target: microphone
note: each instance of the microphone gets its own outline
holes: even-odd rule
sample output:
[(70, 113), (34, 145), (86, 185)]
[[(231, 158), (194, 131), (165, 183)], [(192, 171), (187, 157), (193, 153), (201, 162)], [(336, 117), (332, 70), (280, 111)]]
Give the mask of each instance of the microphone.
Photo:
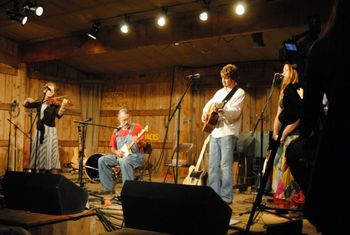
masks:
[(81, 122), (88, 122), (92, 121), (92, 118), (90, 117), (86, 119)]
[(74, 123), (86, 124), (88, 122), (92, 121), (92, 118), (90, 117), (82, 121), (80, 121), (74, 120)]
[(51, 92), (52, 91), (50, 87), (47, 85), (43, 88), (46, 89)]
[(16, 101), (18, 100), (14, 100), (11, 104), (11, 107), (16, 107), (20, 104)]
[(194, 74), (186, 76), (187, 78), (192, 79), (196, 79), (200, 78), (200, 74), (199, 73), (195, 73), (197, 74)]
[(275, 72), (274, 77), (278, 79), (283, 79), (284, 77), (283, 73), (276, 73)]

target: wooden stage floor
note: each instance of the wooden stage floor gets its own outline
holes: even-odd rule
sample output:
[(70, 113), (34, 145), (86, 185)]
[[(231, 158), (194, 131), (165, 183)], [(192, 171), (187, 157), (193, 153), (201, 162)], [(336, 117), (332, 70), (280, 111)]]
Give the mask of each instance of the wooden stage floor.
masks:
[[(103, 224), (98, 215), (92, 215), (95, 217), (94, 221), (86, 221), (83, 223), (97, 223), (93, 226), (90, 225), (91, 228), (88, 234), (108, 234), (115, 228), (115, 232), (124, 226), (123, 219), (122, 205), (115, 200), (113, 195), (102, 195), (98, 197), (90, 195), (88, 201), (89, 209), (97, 209), (102, 215), (102, 219), (106, 219), (110, 221), (110, 223)], [(279, 225), (292, 220), (302, 220), (303, 226), (303, 234), (312, 235), (321, 235), (315, 229), (303, 216), (301, 212), (290, 212), (282, 216), (259, 209), (255, 213), (255, 219), (250, 229), (250, 234), (266, 234), (266, 230), (267, 226), (275, 224)], [(234, 201), (230, 206), (232, 209), (232, 215), (231, 220), (236, 223), (231, 225), (228, 231), (227, 235), (239, 234), (243, 234), (249, 218), (253, 204), (256, 198), (256, 193), (248, 190), (245, 192), (234, 191)], [(100, 185), (99, 182), (92, 182), (84, 176), (83, 184), (86, 190), (93, 191), (100, 189)], [(63, 175), (79, 185), (78, 178), (78, 174), (64, 173)], [(262, 203), (267, 206), (272, 207), (272, 197), (263, 196)], [(152, 182), (163, 182), (163, 177), (152, 176)], [(121, 188), (121, 184), (117, 184), (116, 189), (116, 195), (120, 195)], [(81, 225), (74, 225), (76, 226), (82, 226), (83, 222), (81, 222)], [(11, 214), (16, 213), (11, 210)], [(70, 231), (76, 231), (76, 228)], [(145, 176), (145, 180), (149, 179)], [(276, 212), (273, 209), (272, 212)], [(0, 212), (0, 214), (5, 211)]]
[[(289, 211), (287, 214), (279, 215), (273, 210), (264, 210), (257, 210), (254, 214), (256, 218), (251, 226), (250, 230), (251, 234), (266, 234), (266, 228), (268, 225), (281, 224), (293, 220), (302, 220), (303, 226), (302, 234), (313, 235), (320, 235), (313, 226), (303, 217), (302, 212), (295, 212)], [(234, 201), (230, 206), (232, 209), (232, 215), (231, 219), (235, 224), (230, 227), (228, 234), (243, 234), (243, 230), (244, 231), (251, 213), (251, 210), (256, 198), (256, 192), (250, 191), (248, 187), (248, 190), (244, 192), (239, 192), (239, 190), (234, 189)], [(97, 182), (92, 182), (87, 179), (83, 182), (86, 182), (86, 188), (89, 190), (95, 190), (100, 189), (100, 184)], [(273, 207), (272, 198), (271, 196), (267, 196), (263, 195), (262, 203), (268, 207)], [(152, 176), (152, 182), (163, 182), (163, 176)], [(116, 194), (120, 195), (121, 188), (121, 184), (116, 184)], [(166, 183), (171, 183), (171, 175), (169, 178)], [(103, 196), (106, 198), (112, 198), (112, 196)], [(179, 183), (183, 181), (183, 179), (179, 179)], [(146, 182), (149, 177), (145, 177)]]

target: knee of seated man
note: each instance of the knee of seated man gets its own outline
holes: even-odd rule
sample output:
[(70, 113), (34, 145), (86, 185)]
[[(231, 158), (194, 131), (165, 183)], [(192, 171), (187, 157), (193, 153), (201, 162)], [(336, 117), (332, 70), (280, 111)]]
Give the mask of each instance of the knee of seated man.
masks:
[(101, 156), (98, 160), (98, 165), (99, 165), (104, 162), (105, 158), (105, 156)]
[(106, 160), (111, 156), (109, 155), (103, 155), (98, 159), (98, 163), (105, 162), (106, 162)]
[(118, 161), (121, 166), (128, 164), (131, 162), (131, 158), (130, 157), (131, 155), (121, 158), (119, 158)]

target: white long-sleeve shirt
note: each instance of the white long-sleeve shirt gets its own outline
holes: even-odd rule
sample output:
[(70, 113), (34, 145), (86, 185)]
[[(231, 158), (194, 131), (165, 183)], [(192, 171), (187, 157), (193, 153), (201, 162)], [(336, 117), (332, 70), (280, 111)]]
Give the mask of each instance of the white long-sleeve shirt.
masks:
[[(215, 129), (211, 133), (212, 137), (217, 138), (230, 135), (234, 135), (238, 137), (241, 129), (242, 121), (242, 108), (244, 103), (245, 93), (243, 89), (239, 88), (235, 93), (225, 105), (222, 112), (219, 113), (219, 117), (218, 122)], [(203, 109), (203, 113), (210, 113), (210, 108), (213, 103), (221, 103), (223, 100), (231, 90), (227, 88), (222, 88), (216, 92), (214, 96), (207, 102)]]

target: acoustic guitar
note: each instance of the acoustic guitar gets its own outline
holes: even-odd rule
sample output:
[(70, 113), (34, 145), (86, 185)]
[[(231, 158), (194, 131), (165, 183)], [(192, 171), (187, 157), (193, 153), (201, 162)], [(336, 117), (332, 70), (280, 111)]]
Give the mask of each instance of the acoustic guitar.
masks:
[[(120, 150), (125, 153), (123, 157), (130, 156), (128, 155), (132, 154), (131, 148), (135, 143), (134, 139), (133, 141), (129, 142), (131, 143), (124, 144)], [(140, 138), (144, 133), (148, 131), (148, 125), (146, 125), (142, 131), (137, 135), (137, 139), (141, 139)]]
[(210, 133), (213, 131), (217, 124), (218, 123), (219, 115), (217, 111), (218, 110), (223, 109), (223, 108), (225, 105), (231, 98), (239, 88), (237, 85), (229, 92), (221, 103), (214, 103), (210, 105), (208, 117), (206, 121), (203, 126), (202, 131), (204, 131)]
[(201, 171), (200, 168), (201, 162), (203, 158), (203, 156), (205, 152), (206, 147), (210, 139), (210, 135), (208, 135), (208, 136), (205, 140), (199, 157), (197, 161), (196, 166), (191, 165), (189, 168), (189, 172), (185, 179), (184, 178), (183, 184), (190, 185), (204, 185), (206, 174), (206, 172), (202, 169)]
[(211, 104), (211, 105), (209, 109), (209, 114), (207, 119), (203, 126), (202, 131), (209, 133), (211, 133), (214, 129), (216, 125), (218, 122), (219, 117), (219, 113), (215, 110), (221, 109), (223, 108), (226, 102), (223, 102), (219, 103), (215, 103)]

